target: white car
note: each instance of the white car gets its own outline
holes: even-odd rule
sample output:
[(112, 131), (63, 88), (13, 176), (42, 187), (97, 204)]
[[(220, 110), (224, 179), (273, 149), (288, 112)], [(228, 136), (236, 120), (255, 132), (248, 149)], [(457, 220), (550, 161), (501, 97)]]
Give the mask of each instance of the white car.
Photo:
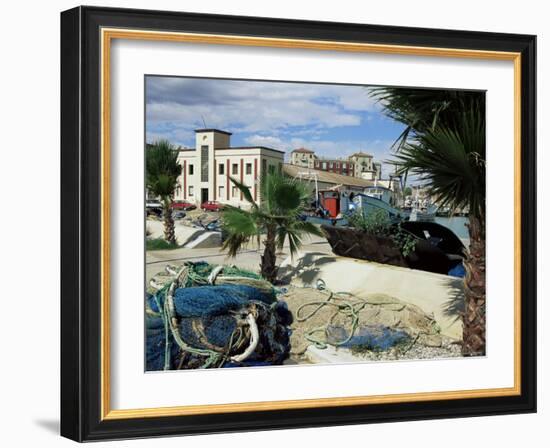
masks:
[(146, 201), (146, 208), (162, 208), (162, 205), (160, 201), (156, 200), (148, 200), (150, 201)]

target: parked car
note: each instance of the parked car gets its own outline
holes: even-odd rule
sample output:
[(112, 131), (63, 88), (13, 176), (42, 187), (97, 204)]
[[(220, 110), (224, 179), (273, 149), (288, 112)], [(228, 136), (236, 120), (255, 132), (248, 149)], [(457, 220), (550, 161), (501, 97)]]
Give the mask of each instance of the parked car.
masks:
[(220, 220), (215, 220), (209, 223), (205, 226), (206, 230), (211, 231), (220, 231), (221, 229), (221, 225)]
[(162, 203), (158, 200), (147, 200), (146, 203), (146, 208), (149, 209), (161, 209), (162, 207)]
[(223, 206), (219, 202), (213, 201), (207, 201), (201, 204), (201, 209), (205, 211), (214, 211), (216, 212), (222, 210)]
[(153, 217), (153, 216), (158, 218), (162, 217), (162, 209), (160, 208), (146, 208), (146, 217)]
[(162, 205), (160, 201), (156, 200), (147, 200), (146, 203), (146, 216), (152, 216), (161, 217), (162, 213)]
[(171, 207), (175, 210), (182, 210), (187, 211), (196, 209), (196, 205), (186, 201), (173, 201)]
[(186, 214), (185, 211), (179, 210), (171, 212), (174, 219), (181, 219), (185, 218)]

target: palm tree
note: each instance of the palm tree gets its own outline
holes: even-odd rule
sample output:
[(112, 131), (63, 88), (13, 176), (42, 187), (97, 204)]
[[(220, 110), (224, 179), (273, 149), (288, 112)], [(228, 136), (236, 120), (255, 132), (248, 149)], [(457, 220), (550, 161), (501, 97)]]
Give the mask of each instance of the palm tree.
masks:
[(448, 206), (452, 209), (468, 209), (470, 245), (464, 263), (466, 274), (464, 281), (465, 291), (464, 311), (462, 316), (463, 326), (463, 356), (485, 355), (486, 306), (485, 275), (486, 264), (485, 257), (485, 118), (484, 95), (478, 92), (436, 91), (414, 89), (376, 88), (372, 94), (379, 98), (387, 115), (405, 124), (406, 128), (397, 141), (395, 159), (399, 172), (416, 174), (423, 181), (441, 206)]
[(177, 179), (180, 174), (182, 169), (177, 160), (177, 150), (168, 140), (160, 140), (147, 147), (146, 152), (146, 187), (152, 194), (159, 197), (163, 205), (164, 225), (164, 237), (167, 242), (174, 245), (176, 244), (175, 231), (174, 222), (171, 209), (172, 199), (174, 195), (177, 184)]
[(376, 99), (382, 106), (385, 114), (394, 120), (404, 124), (405, 128), (393, 144), (393, 148), (399, 151), (414, 136), (433, 128), (437, 125), (442, 126), (452, 126), (456, 125), (457, 111), (462, 109), (479, 108), (484, 108), (483, 93), (471, 91), (420, 89), (415, 89), (384, 87), (369, 88), (370, 95)]
[(312, 223), (301, 221), (299, 217), (310, 197), (307, 187), (301, 182), (278, 173), (270, 173), (262, 177), (260, 183), (260, 203), (256, 202), (253, 198), (248, 187), (232, 177), (231, 182), (239, 189), (245, 199), (250, 205), (249, 211), (231, 206), (224, 206), (222, 220), (224, 229), (228, 235), (223, 245), (223, 249), (227, 249), (230, 256), (234, 257), (242, 247), (255, 238), (259, 245), (262, 238), (264, 249), (261, 259), (260, 267), (262, 276), (273, 284), (276, 280), (278, 271), (276, 263), (276, 248), (282, 249), (287, 239), (291, 256), (295, 256), (302, 243), (303, 234), (311, 234), (323, 236), (322, 231)]

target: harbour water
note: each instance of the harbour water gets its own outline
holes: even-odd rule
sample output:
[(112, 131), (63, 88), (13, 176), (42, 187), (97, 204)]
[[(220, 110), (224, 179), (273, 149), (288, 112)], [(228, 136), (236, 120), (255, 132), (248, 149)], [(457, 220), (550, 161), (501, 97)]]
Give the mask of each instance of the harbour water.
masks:
[(462, 240), (469, 240), (469, 236), (468, 229), (466, 226), (468, 219), (465, 217), (455, 216), (453, 217), (435, 217), (435, 222), (444, 226), (448, 228), (452, 231)]

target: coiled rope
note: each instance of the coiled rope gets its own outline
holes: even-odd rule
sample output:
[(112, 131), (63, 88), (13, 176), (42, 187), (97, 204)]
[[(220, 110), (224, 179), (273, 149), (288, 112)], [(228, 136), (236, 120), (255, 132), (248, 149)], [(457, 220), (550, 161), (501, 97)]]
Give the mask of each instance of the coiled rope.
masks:
[[(346, 292), (333, 292), (326, 288), (325, 282), (320, 278), (317, 283), (317, 289), (321, 291), (327, 291), (329, 297), (325, 300), (308, 302), (301, 305), (296, 311), (296, 320), (299, 322), (304, 322), (312, 317), (325, 307), (330, 307), (335, 308), (335, 311), (329, 319), (326, 324), (312, 329), (304, 334), (304, 338), (320, 349), (325, 349), (329, 346), (327, 342), (328, 336), (328, 329), (338, 315), (342, 315), (346, 318), (351, 319), (351, 329), (347, 337), (343, 340), (332, 343), (329, 345), (340, 346), (347, 344), (353, 338), (358, 327), (360, 318), (359, 313), (368, 305), (380, 306), (381, 307), (389, 305), (399, 305), (400, 309), (395, 309), (395, 311), (402, 311), (407, 305), (402, 302), (379, 302), (356, 297), (350, 293)], [(305, 315), (302, 315), (304, 308), (315, 307), (312, 311)], [(324, 334), (324, 340), (316, 336), (319, 332)]]
[[(236, 362), (244, 362), (255, 350), (259, 341), (259, 333), (256, 321), (255, 310), (250, 311), (244, 320), (238, 320), (238, 325), (231, 335), (228, 343), (222, 352), (209, 349), (202, 349), (190, 346), (183, 340), (179, 331), (173, 296), (176, 288), (186, 286), (192, 275), (197, 283), (203, 283), (203, 277), (192, 274), (189, 264), (185, 264), (178, 272), (169, 267), (165, 268), (168, 273), (175, 276), (173, 280), (161, 286), (152, 280), (149, 284), (158, 292), (153, 296), (164, 325), (165, 335), (164, 370), (169, 370), (171, 365), (171, 335), (183, 354), (187, 353), (206, 358), (205, 363), (199, 368), (204, 369), (211, 367), (220, 367), (229, 360)], [(209, 275), (205, 284), (214, 284), (218, 276), (223, 270), (224, 266), (217, 266)], [(251, 340), (248, 346), (242, 354), (230, 356), (231, 352), (243, 345), (246, 339)], [(249, 277), (240, 277), (248, 285), (250, 280), (257, 280)], [(249, 337), (242, 327), (246, 323), (250, 333)], [(265, 289), (265, 284), (260, 285)], [(236, 277), (227, 277), (234, 279)]]

